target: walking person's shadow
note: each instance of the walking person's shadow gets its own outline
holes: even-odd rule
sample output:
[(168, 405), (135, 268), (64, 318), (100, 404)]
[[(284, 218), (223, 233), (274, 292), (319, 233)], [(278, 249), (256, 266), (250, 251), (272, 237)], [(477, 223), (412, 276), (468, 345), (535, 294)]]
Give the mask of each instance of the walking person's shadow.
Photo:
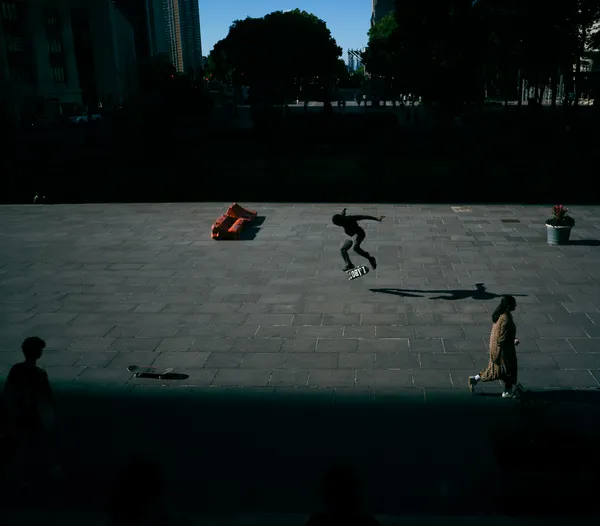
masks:
[[(457, 289), (451, 290), (436, 290), (400, 289), (370, 289), (371, 291), (405, 296), (422, 297), (410, 293), (428, 293), (443, 294), (445, 295), (430, 297), (431, 300), (439, 299), (452, 301), (468, 299), (470, 298), (479, 301), (485, 301), (500, 298), (505, 294), (498, 294), (489, 292), (483, 283), (477, 283), (474, 290)], [(512, 296), (528, 296), (525, 294), (512, 294)]]

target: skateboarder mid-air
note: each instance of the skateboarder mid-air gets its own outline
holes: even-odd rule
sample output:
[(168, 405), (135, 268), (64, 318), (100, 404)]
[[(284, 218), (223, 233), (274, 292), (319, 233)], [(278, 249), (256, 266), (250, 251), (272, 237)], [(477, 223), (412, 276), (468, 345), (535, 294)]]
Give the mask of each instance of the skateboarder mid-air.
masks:
[[(372, 220), (381, 222), (385, 216), (376, 217), (364, 215), (346, 215), (346, 209), (344, 208), (341, 214), (336, 214), (331, 218), (334, 225), (344, 228), (345, 234), (351, 237), (343, 241), (340, 248), (342, 256), (346, 265), (342, 271), (348, 271), (355, 268), (350, 259), (348, 252), (353, 245), (356, 253), (368, 260), (374, 270), (377, 268), (376, 259), (367, 252), (362, 249), (361, 245), (366, 236), (365, 231), (357, 222), (363, 220)], [(356, 236), (354, 241), (350, 238)]]

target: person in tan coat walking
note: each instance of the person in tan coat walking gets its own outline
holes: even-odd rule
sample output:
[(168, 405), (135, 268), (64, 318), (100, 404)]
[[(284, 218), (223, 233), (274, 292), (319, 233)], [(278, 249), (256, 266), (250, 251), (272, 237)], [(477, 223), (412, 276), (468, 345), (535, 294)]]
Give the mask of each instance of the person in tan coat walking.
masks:
[(514, 388), (517, 383), (518, 375), (518, 366), (516, 352), (516, 346), (520, 343), (516, 338), (516, 326), (512, 317), (512, 313), (516, 307), (516, 299), (512, 296), (504, 296), (492, 316), (493, 326), (491, 331), (489, 348), (490, 358), (487, 368), (476, 375), (469, 377), (468, 382), (469, 389), (472, 394), (478, 382), (488, 382), (498, 380), (504, 381), (505, 388), (502, 394), (502, 398), (512, 398)]

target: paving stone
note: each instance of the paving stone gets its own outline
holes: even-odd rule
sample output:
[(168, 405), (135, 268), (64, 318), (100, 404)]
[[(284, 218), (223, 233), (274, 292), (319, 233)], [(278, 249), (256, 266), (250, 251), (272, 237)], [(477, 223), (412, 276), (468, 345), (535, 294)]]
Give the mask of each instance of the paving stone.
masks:
[(575, 338), (588, 336), (584, 329), (576, 325), (548, 325), (546, 326), (539, 326), (535, 327), (539, 337), (544, 338)]
[[(113, 324), (96, 324), (92, 325), (85, 325), (81, 326), (71, 325), (64, 326), (64, 336), (71, 336), (76, 338), (91, 337), (106, 337), (113, 330), (114, 326)], [(110, 334), (111, 338), (115, 335)]]
[(297, 338), (341, 338), (343, 333), (343, 327), (339, 326), (299, 326), (296, 335)]
[(358, 352), (365, 352), (380, 353), (391, 352), (409, 351), (409, 338), (391, 338), (385, 339), (381, 338), (377, 339), (362, 339), (358, 341)]
[[(574, 341), (579, 341), (578, 339), (554, 338), (546, 338), (542, 339), (535, 339), (534, 342), (541, 352), (553, 353), (574, 352), (576, 348), (570, 343)], [(589, 341), (586, 337), (585, 342)]]
[(285, 362), (285, 368), (296, 369), (336, 369), (338, 366), (338, 353), (332, 352), (312, 354), (308, 353), (289, 353)]
[(450, 371), (438, 370), (418, 370), (413, 372), (413, 382), (415, 387), (420, 388), (428, 388), (430, 387), (453, 388)]
[(413, 388), (412, 370), (357, 370), (356, 379), (356, 386), (363, 388), (375, 388), (377, 397), (377, 388), (386, 387), (395, 388)]
[(256, 338), (292, 338), (296, 335), (297, 331), (297, 326), (264, 326), (260, 325), (255, 335)]
[(284, 367), (288, 355), (284, 353), (246, 353), (244, 356), (242, 361), (239, 366), (241, 368), (266, 369), (280, 368)]
[(239, 367), (246, 353), (240, 352), (229, 352), (227, 353), (211, 353), (208, 357), (205, 362), (205, 366), (210, 369), (235, 368)]
[[(152, 365), (155, 367), (162, 368), (174, 367), (179, 373), (181, 368), (195, 368), (199, 369), (205, 366), (211, 353), (207, 352), (193, 352), (195, 351), (181, 352), (174, 351), (172, 352), (161, 352), (156, 358)], [(229, 354), (224, 355), (229, 357)]]
[(435, 323), (442, 326), (463, 325), (475, 324), (476, 320), (474, 316), (470, 314), (464, 313), (457, 313), (453, 314), (435, 314)]
[(569, 371), (565, 370), (553, 371), (541, 371), (531, 369), (520, 371), (518, 380), (528, 388), (534, 389), (537, 388), (573, 388), (598, 387), (599, 385), (593, 375), (588, 371), (581, 371), (577, 370)]
[(394, 339), (408, 339), (417, 337), (416, 329), (414, 327), (388, 326), (376, 326), (375, 334), (377, 338)]
[(337, 387), (353, 387), (355, 384), (355, 370), (319, 370), (315, 369), (310, 371), (307, 385), (308, 387), (315, 386), (327, 388), (330, 387), (336, 388)]
[(212, 384), (218, 371), (217, 369), (209, 369), (205, 368), (199, 369), (195, 367), (177, 367), (175, 372), (182, 374), (188, 375), (188, 379), (182, 380), (165, 381), (171, 390), (172, 389), (195, 387), (207, 387)]
[(177, 337), (211, 338), (252, 338), (257, 332), (260, 327), (253, 325), (241, 324), (237, 326), (211, 325), (203, 326), (187, 326), (181, 327), (177, 333)]
[(195, 338), (167, 338), (162, 340), (160, 344), (154, 350), (157, 352), (180, 351), (187, 351), (192, 347), (196, 340)]
[(403, 326), (407, 325), (407, 319), (405, 314), (391, 313), (393, 314), (360, 314), (360, 325), (371, 325), (380, 326), (384, 325), (389, 326)]
[[(417, 303), (413, 304), (413, 309), (415, 314), (432, 313), (437, 313), (441, 314), (444, 313), (451, 314), (456, 313), (456, 309), (453, 302), (445, 302), (441, 301), (430, 301), (426, 303)], [(441, 294), (446, 294), (442, 289)], [(434, 293), (439, 291), (431, 291)]]
[[(324, 317), (324, 314), (295, 314), (292, 321), (292, 325), (303, 326), (320, 326)], [(336, 328), (330, 328), (335, 332)]]
[(271, 352), (275, 353), (280, 352), (283, 345), (284, 339), (280, 338), (263, 338), (259, 339), (247, 338), (235, 338), (235, 340), (232, 349), (233, 352), (247, 353), (260, 352)]
[[(489, 326), (477, 325), (466, 325), (462, 327), (462, 330), (465, 338), (474, 340), (478, 340), (489, 337), (491, 330), (491, 322)], [(448, 340), (455, 339), (451, 337), (442, 338), (444, 341)]]
[[(116, 338), (106, 350), (123, 352), (132, 351), (146, 351), (148, 352), (155, 351), (158, 347), (162, 340), (159, 338)], [(69, 349), (77, 349), (74, 345)]]
[(406, 317), (408, 325), (413, 326), (430, 326), (436, 324), (436, 318), (435, 314), (431, 313), (420, 313), (416, 314), (407, 314)]
[(266, 371), (257, 369), (219, 369), (211, 385), (220, 386), (254, 387), (266, 387), (269, 383), (271, 376), (271, 370)]
[(479, 352), (484, 351), (488, 352), (488, 346), (486, 342), (483, 338), (452, 339), (444, 339), (442, 341), (445, 352), (450, 353)]
[(369, 353), (357, 352), (355, 353), (339, 353), (338, 369), (372, 369), (375, 365), (375, 353)]
[(360, 326), (343, 326), (343, 338), (349, 338), (364, 339), (375, 338), (375, 334), (376, 330), (375, 326), (364, 325)]
[(375, 369), (417, 369), (420, 367), (419, 356), (416, 354), (408, 352), (398, 352), (394, 353), (386, 352), (381, 353), (375, 353)]
[(111, 328), (111, 330), (105, 335), (109, 337), (120, 338), (135, 338), (143, 330), (143, 326), (121, 325), (116, 325)]
[(576, 354), (572, 353), (562, 354), (557, 353), (551, 355), (560, 370), (600, 370), (600, 346), (595, 353), (580, 353)]
[(44, 366), (73, 366), (81, 359), (84, 354), (83, 352), (59, 351), (47, 351), (45, 350), (42, 358)]
[(50, 383), (53, 388), (57, 384), (73, 381), (81, 375), (87, 368), (83, 367), (69, 366), (54, 366), (44, 367), (40, 360), (40, 365), (45, 369), (49, 377)]
[(113, 384), (125, 383), (130, 380), (133, 375), (125, 368), (86, 367), (80, 375), (78, 375), (76, 381), (79, 383), (107, 385)]
[(117, 354), (107, 367), (112, 368), (119, 368), (126, 369), (129, 365), (146, 366), (152, 366), (159, 355), (158, 353), (147, 351), (124, 351)]
[(309, 370), (287, 369), (274, 369), (269, 382), (269, 386), (280, 387), (306, 387), (308, 382), (309, 374)]
[(118, 352), (116, 351), (89, 351), (84, 353), (79, 354), (79, 358), (77, 360), (74, 364), (75, 366), (86, 367), (104, 367), (110, 364), (111, 361), (117, 356)]
[(472, 355), (468, 354), (454, 353), (450, 354), (428, 353), (424, 353), (419, 356), (420, 360), (421, 368), (425, 370), (434, 369), (441, 369), (445, 370), (458, 369), (468, 369), (474, 366), (475, 363)]
[(409, 342), (410, 351), (417, 354), (420, 353), (437, 352), (439, 353), (444, 351), (442, 340), (438, 338), (434, 338), (432, 339), (410, 339)]
[(600, 352), (600, 338), (588, 338), (582, 339), (568, 338), (568, 344), (578, 353), (591, 353)]
[(589, 338), (600, 338), (600, 326), (596, 325), (586, 325), (582, 327)]
[(373, 304), (357, 303), (351, 302), (353, 303), (346, 303), (344, 307), (344, 313), (351, 315), (352, 314), (372, 314), (376, 312), (377, 305)]
[(416, 338), (420, 338), (424, 339), (429, 338), (456, 339), (457, 338), (465, 337), (465, 332), (461, 326), (425, 326), (423, 327), (416, 327)]
[(361, 314), (325, 314), (322, 323), (325, 326), (331, 326), (329, 325), (338, 326), (338, 325), (345, 326), (356, 326), (360, 325), (361, 319)]
[(317, 342), (317, 338), (296, 338), (292, 339), (285, 339), (281, 351), (287, 353), (294, 353), (303, 352), (314, 353), (316, 350)]
[(317, 342), (316, 351), (318, 353), (342, 353), (351, 352), (349, 353), (357, 352), (359, 339), (341, 338), (319, 338)]
[(252, 324), (263, 326), (290, 326), (292, 322), (294, 315), (292, 314), (250, 314), (247, 319), (245, 323)]

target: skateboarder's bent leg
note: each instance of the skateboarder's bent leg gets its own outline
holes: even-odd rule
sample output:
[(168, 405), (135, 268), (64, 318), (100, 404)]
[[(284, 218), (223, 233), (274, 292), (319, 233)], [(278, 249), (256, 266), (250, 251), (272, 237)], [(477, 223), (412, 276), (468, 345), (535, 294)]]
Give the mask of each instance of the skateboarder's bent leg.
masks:
[(376, 266), (376, 262), (375, 258), (370, 255), (369, 253), (362, 249), (361, 244), (365, 240), (366, 236), (364, 231), (357, 233), (356, 239), (354, 243), (354, 251), (361, 256), (367, 259), (375, 270)]
[(349, 257), (348, 252), (354, 243), (350, 238), (342, 241), (340, 248), (341, 254), (343, 259), (346, 264), (343, 270), (348, 270), (354, 267)]

